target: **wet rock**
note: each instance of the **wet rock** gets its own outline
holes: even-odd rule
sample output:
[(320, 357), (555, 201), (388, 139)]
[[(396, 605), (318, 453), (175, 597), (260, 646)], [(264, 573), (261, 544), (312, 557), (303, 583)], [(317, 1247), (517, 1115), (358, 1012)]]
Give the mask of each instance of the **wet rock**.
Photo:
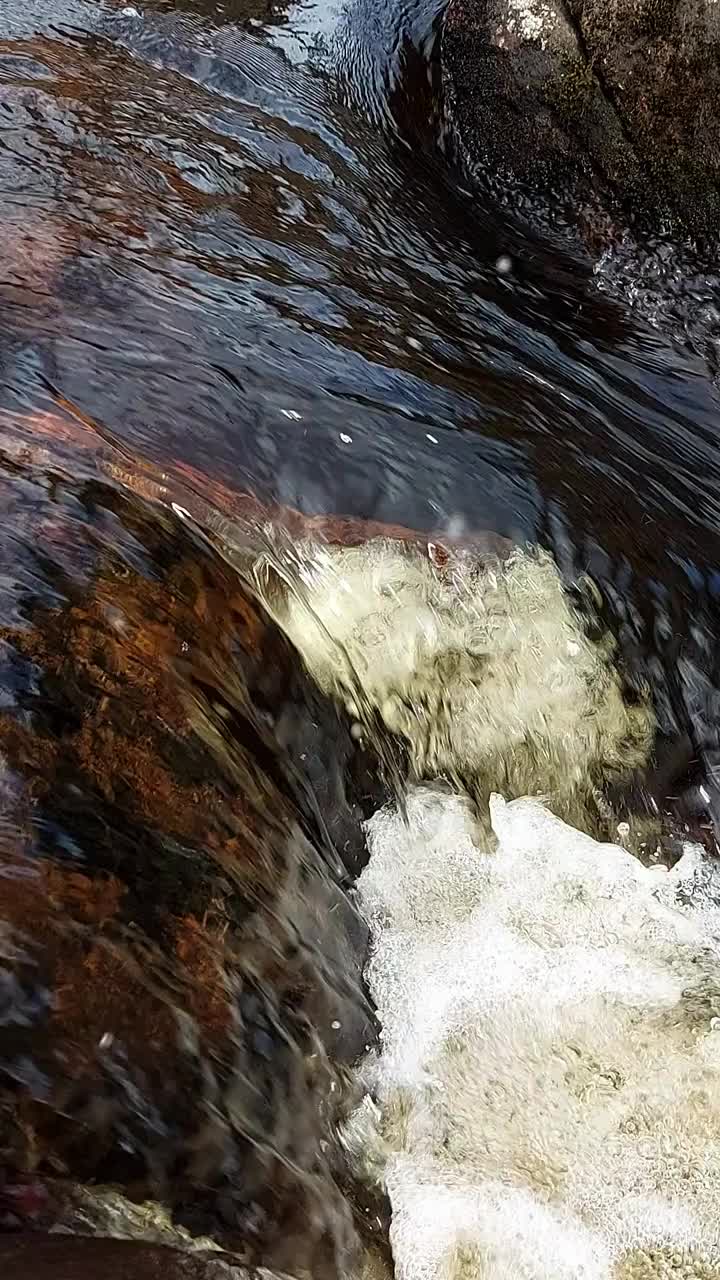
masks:
[[(618, 0), (609, 6), (594, 0), (570, 0), (572, 9), (589, 62), (595, 67), (606, 98), (613, 105), (626, 137), (632, 142), (644, 174), (643, 188), (661, 210), (667, 208), (693, 231), (716, 235), (720, 205), (720, 138), (718, 132), (718, 95), (720, 91), (720, 17), (715, 0)], [(618, 184), (625, 195), (625, 182)]]
[(581, 209), (599, 203), (592, 179), (591, 154), (605, 149), (611, 167), (616, 167), (627, 146), (618, 121), (586, 61), (574, 24), (555, 0), (453, 0), (446, 13), (442, 47), (448, 102), (458, 134), (473, 165), (494, 186), (518, 183), (530, 192), (539, 188), (571, 190)]
[(253, 552), (265, 545), (264, 529), (279, 531), (292, 540), (315, 540), (341, 546), (358, 546), (380, 537), (418, 547), (440, 564), (450, 555), (506, 556), (513, 546), (511, 540), (490, 530), (442, 528), (424, 532), (407, 526), (340, 514), (309, 514), (279, 503), (262, 501), (255, 493), (232, 488), (221, 479), (180, 460), (170, 461), (164, 469), (107, 445), (104, 430), (58, 393), (56, 410), (28, 414), (0, 410), (0, 451), (17, 465), (38, 467), (59, 466), (73, 474), (84, 468), (89, 476), (107, 478), (121, 489), (162, 505), (196, 526)]
[(464, 148), (477, 172), (510, 178), (534, 193), (543, 187), (560, 196), (591, 250), (611, 241), (624, 210), (656, 222), (671, 217), (695, 233), (715, 234), (720, 206), (720, 144), (717, 127), (717, 103), (720, 86), (720, 17), (712, 0), (566, 0), (451, 0), (445, 19), (443, 61), (451, 115)]
[[(263, 1268), (250, 1271), (231, 1254), (199, 1253), (189, 1254), (170, 1247), (128, 1240), (33, 1234), (24, 1234), (12, 1238), (0, 1239), (0, 1264), (8, 1280), (252, 1280), (276, 1280), (275, 1274)], [(357, 1274), (359, 1280), (390, 1280), (392, 1271), (380, 1256), (368, 1252)]]
[(164, 1246), (150, 1245), (134, 1241), (31, 1234), (0, 1239), (0, 1265), (9, 1280), (75, 1280), (245, 1280), (249, 1273), (231, 1258), (227, 1260), (211, 1255), (200, 1256), (183, 1253)]
[(234, 491), (220, 480), (180, 462), (160, 476), (157, 469), (106, 455), (101, 464), (107, 473), (124, 486), (179, 510), (200, 527), (210, 530), (223, 542), (256, 553), (266, 545), (265, 529), (284, 536), (291, 541), (313, 541), (354, 548), (379, 538), (417, 547), (440, 564), (456, 553), (486, 557), (507, 555), (513, 545), (509, 539), (490, 530), (469, 530), (436, 529), (424, 532), (401, 525), (339, 514), (308, 514), (286, 505), (262, 502), (254, 493)]
[[(14, 515), (0, 530), (4, 616), (0, 649), (0, 746), (4, 803), (0, 828), (0, 1147), (5, 1209), (15, 1208), (16, 1226), (32, 1223), (37, 1193), (59, 1175), (72, 1183), (109, 1182), (132, 1199), (155, 1198), (177, 1222), (229, 1245), (249, 1263), (334, 1277), (356, 1248), (350, 1210), (334, 1174), (333, 1126), (344, 1104), (343, 1070), (375, 1032), (360, 981), (367, 939), (345, 890), (363, 849), (360, 819), (375, 800), (348, 723), (311, 683), (287, 642), (231, 567), (170, 510), (97, 481), (70, 482), (26, 459), (0, 476), (0, 503)], [(332, 797), (332, 832), (303, 757), (311, 750)]]

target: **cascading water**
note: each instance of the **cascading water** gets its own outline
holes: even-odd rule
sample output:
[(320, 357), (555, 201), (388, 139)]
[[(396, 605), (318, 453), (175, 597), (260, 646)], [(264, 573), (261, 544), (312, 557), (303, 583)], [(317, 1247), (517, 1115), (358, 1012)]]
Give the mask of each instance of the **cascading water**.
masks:
[[(322, 687), (349, 701), (359, 732), (372, 733), (370, 710), (405, 744), (411, 777), (447, 779), (445, 786), (417, 785), (367, 823), (370, 859), (358, 882), (357, 900), (371, 926), (372, 950), (366, 975), (381, 1024), (380, 1050), (370, 1052), (359, 1073), (368, 1094), (343, 1135), (357, 1172), (389, 1192), (394, 1269), (400, 1280), (625, 1280), (648, 1276), (720, 1276), (720, 1244), (714, 1208), (720, 1186), (720, 1062), (718, 1058), (720, 914), (717, 867), (689, 845), (674, 869), (645, 866), (626, 848), (600, 843), (554, 816), (531, 792), (589, 822), (596, 789), (616, 771), (632, 768), (650, 747), (650, 709), (624, 705), (610, 649), (588, 639), (549, 559), (527, 550), (481, 564), (458, 555), (441, 569), (414, 550), (380, 542), (354, 551), (310, 548), (295, 553), (293, 590), (286, 585), (275, 610)], [(502, 783), (510, 799), (489, 792)]]
[(380, 1053), (366, 1062), (363, 1072), (375, 1102), (356, 1118), (346, 1139), (360, 1159), (369, 1142), (390, 1195), (395, 1274), (401, 1280), (634, 1280), (665, 1277), (709, 1280), (720, 1275), (720, 1245), (716, 1209), (720, 1182), (720, 1026), (718, 873), (690, 847), (672, 871), (644, 868), (627, 850), (597, 842), (560, 821), (534, 800), (492, 798), (490, 807), (495, 843), (482, 837), (463, 798), (424, 786), (409, 794), (406, 821), (393, 809), (382, 810), (369, 822), (370, 862), (360, 879), (357, 895), (374, 931), (368, 978), (383, 1027)]

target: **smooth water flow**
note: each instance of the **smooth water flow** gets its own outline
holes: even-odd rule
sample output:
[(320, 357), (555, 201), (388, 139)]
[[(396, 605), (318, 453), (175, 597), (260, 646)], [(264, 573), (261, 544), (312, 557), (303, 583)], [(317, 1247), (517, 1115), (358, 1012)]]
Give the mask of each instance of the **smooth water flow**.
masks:
[(48, 382), (127, 448), (164, 466), (175, 458), (310, 511), (337, 510), (431, 529), (449, 520), (567, 546), (609, 577), (648, 576), (688, 598), (695, 587), (687, 559), (714, 570), (717, 520), (716, 400), (703, 363), (597, 292), (590, 268), (525, 229), (512, 212), (468, 192), (446, 153), (431, 62), (440, 12), (433, 3), (274, 8), (204, 4), (132, 6), (38, 2), (4, 6), (0, 19), (0, 196), (3, 200), (0, 347), (6, 401), (29, 409), (47, 406)]

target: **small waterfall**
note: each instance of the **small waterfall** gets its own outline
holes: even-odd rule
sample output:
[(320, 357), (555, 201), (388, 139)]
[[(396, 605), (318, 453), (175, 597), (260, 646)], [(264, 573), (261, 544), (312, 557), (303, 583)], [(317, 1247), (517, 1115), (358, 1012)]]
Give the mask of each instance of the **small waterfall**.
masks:
[[(366, 823), (370, 858), (357, 883), (358, 902), (370, 925), (372, 945), (366, 976), (382, 1028), (379, 1050), (371, 1050), (359, 1070), (366, 1098), (343, 1131), (343, 1143), (359, 1176), (388, 1193), (392, 1211), (390, 1235), (397, 1280), (629, 1280), (636, 1277), (720, 1277), (720, 1236), (714, 1221), (720, 1182), (720, 1093), (719, 872), (690, 845), (674, 869), (645, 866), (629, 849), (593, 838), (614, 819), (602, 787), (647, 759), (653, 732), (648, 701), (627, 701), (610, 642), (591, 639), (548, 556), (530, 549), (482, 562), (459, 553), (440, 564), (412, 548), (379, 542), (359, 548), (296, 548), (293, 569), (266, 577), (267, 599), (321, 687), (347, 705), (359, 737), (381, 729), (402, 746), (410, 786)], [(629, 830), (615, 820), (614, 835), (628, 844)]]
[(483, 814), (493, 788), (511, 795), (542, 794), (550, 799), (555, 810), (576, 823), (601, 827), (608, 817), (601, 790), (610, 781), (627, 777), (648, 758), (654, 722), (647, 698), (627, 699), (609, 639), (594, 640), (571, 602), (552, 558), (537, 549), (517, 549), (484, 557), (458, 549), (439, 557), (431, 543), (425, 556), (414, 546), (378, 539), (359, 547), (340, 548), (309, 543), (293, 550), (292, 560), (275, 548), (268, 562), (275, 576), (259, 575), (260, 590), (321, 688), (347, 706), (359, 738), (370, 736), (386, 758), (388, 735), (406, 760), (406, 775), (415, 782), (442, 777), (471, 794)]

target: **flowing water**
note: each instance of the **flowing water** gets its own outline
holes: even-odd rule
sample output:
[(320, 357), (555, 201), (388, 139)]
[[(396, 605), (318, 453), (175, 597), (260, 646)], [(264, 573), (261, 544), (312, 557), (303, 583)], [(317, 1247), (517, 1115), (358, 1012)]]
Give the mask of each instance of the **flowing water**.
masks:
[[(276, 1269), (335, 1276), (373, 1225), (384, 1242), (387, 1202), (356, 1187), (348, 1197), (332, 1135), (356, 1088), (346, 1068), (375, 1036), (374, 1016), (360, 985), (364, 933), (346, 895), (363, 859), (360, 823), (388, 793), (393, 769), (379, 782), (350, 723), (310, 679), (226, 551), (237, 520), (278, 506), (294, 530), (321, 529), (356, 542), (367, 519), (445, 535), (489, 533), (548, 547), (564, 576), (593, 575), (631, 680), (649, 681), (661, 737), (679, 747), (657, 795), (693, 784), (687, 806), (709, 831), (720, 742), (717, 390), (713, 382), (711, 277), (652, 311), (647, 261), (638, 259), (637, 286), (611, 297), (561, 235), (533, 232), (516, 207), (469, 186), (444, 125), (437, 58), (442, 5), (436, 0), (374, 0), (117, 5), (75, 0), (4, 0), (0, 5), (0, 600), (0, 725), (4, 907), (0, 1209), (10, 1224), (44, 1218), (48, 1186), (65, 1222), (108, 1223), (108, 1203), (77, 1206), (77, 1182), (111, 1182), (136, 1197), (159, 1196), (180, 1222)], [(166, 1228), (145, 1223), (144, 1238), (162, 1242)], [(345, 523), (303, 520), (340, 512)]]
[(720, 1102), (717, 1035), (718, 871), (689, 848), (671, 873), (645, 868), (626, 850), (597, 844), (530, 799), (489, 802), (496, 845), (485, 845), (463, 799), (425, 786), (410, 793), (405, 821), (390, 809), (376, 814), (369, 826), (371, 858), (358, 890), (375, 935), (368, 977), (384, 1027), (382, 1052), (365, 1064), (375, 1101), (365, 1103), (350, 1141), (380, 1161), (392, 1203), (391, 1239), (398, 1280), (716, 1280), (720, 1254), (716, 1217)]
[[(448, 524), (549, 543), (564, 567), (588, 568), (624, 601), (646, 610), (641, 648), (677, 652), (696, 619), (702, 628), (714, 607), (717, 531), (716, 395), (704, 360), (599, 291), (590, 265), (527, 230), (514, 212), (467, 188), (454, 165), (437, 93), (438, 5), (301, 4), (287, 11), (202, 5), (118, 7), (37, 2), (2, 7), (0, 187), (2, 202), (0, 353), (5, 404), (24, 413), (47, 411), (59, 392), (135, 459), (192, 465), (208, 476), (310, 512), (336, 511), (430, 530)], [(710, 304), (691, 292), (674, 321), (679, 336)], [(687, 660), (707, 664), (691, 637)]]

